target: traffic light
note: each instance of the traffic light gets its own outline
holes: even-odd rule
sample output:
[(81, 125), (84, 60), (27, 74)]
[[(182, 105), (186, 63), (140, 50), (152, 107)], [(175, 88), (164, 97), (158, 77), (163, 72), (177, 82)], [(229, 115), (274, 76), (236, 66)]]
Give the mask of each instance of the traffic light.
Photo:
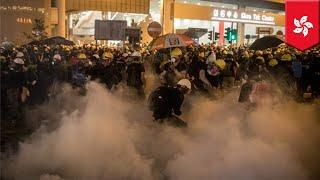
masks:
[(237, 40), (237, 29), (232, 29), (231, 32), (231, 36), (230, 40), (233, 41), (233, 40)]
[(231, 41), (231, 34), (232, 36), (231, 32), (231, 28), (225, 28), (225, 32), (224, 37), (229, 41)]
[(213, 31), (209, 31), (208, 34), (208, 39), (211, 40), (212, 40)]
[(215, 34), (214, 39), (216, 42), (220, 37), (220, 33), (216, 32), (215, 32), (214, 36)]

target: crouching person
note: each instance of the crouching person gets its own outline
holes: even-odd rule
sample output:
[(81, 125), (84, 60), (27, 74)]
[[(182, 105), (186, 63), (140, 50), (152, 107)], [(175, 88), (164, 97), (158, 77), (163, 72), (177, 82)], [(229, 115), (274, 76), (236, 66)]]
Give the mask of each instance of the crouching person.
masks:
[(159, 123), (167, 123), (170, 125), (177, 127), (186, 127), (187, 123), (178, 117), (182, 114), (181, 110), (181, 106), (184, 100), (184, 95), (191, 91), (191, 82), (187, 79), (181, 79), (175, 87), (165, 85), (158, 87), (155, 91), (150, 94), (148, 101), (150, 110), (153, 111), (154, 122), (155, 121)]

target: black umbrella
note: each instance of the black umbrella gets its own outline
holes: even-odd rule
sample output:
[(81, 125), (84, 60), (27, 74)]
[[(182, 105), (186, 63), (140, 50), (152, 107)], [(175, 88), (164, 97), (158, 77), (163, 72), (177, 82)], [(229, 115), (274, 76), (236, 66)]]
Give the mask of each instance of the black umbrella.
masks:
[(73, 41), (71, 41), (59, 36), (57, 36), (48, 38), (38, 41), (33, 41), (28, 44), (30, 45), (47, 45), (51, 46), (60, 45), (75, 45)]
[(274, 36), (267, 36), (260, 38), (253, 42), (253, 43), (250, 47), (249, 49), (254, 50), (264, 50), (264, 49), (276, 47), (281, 44), (285, 42), (284, 41)]
[(75, 45), (73, 41), (71, 41), (59, 36), (55, 36), (55, 37), (48, 38), (43, 40), (43, 44), (50, 45)]

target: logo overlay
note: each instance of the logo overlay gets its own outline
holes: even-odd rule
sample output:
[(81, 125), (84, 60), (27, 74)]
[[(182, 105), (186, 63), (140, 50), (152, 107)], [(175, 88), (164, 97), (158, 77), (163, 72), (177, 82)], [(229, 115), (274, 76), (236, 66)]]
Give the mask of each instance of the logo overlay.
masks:
[(320, 0), (286, 0), (286, 43), (298, 49), (303, 51), (319, 43), (319, 36), (320, 31), (319, 26), (320, 19), (319, 18), (319, 10)]

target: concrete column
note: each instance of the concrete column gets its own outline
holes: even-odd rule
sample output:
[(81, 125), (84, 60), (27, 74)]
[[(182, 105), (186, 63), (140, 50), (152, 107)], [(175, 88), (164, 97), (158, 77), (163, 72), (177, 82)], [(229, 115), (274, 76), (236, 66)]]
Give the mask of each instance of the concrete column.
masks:
[(66, 20), (66, 4), (65, 0), (57, 0), (56, 3), (57, 1), (58, 15), (58, 24), (56, 28), (56, 35), (58, 36), (65, 37), (66, 31), (65, 18)]
[(172, 14), (174, 10), (172, 9), (173, 7), (174, 0), (161, 0), (161, 13), (160, 11), (161, 17), (160, 17), (162, 28), (163, 28), (162, 32), (163, 34), (174, 33), (174, 19), (173, 14)]
[[(237, 23), (237, 29), (238, 33), (237, 40), (237, 46), (243, 45), (244, 43), (244, 41), (245, 37), (244, 39), (245, 33), (244, 35), (245, 31), (245, 24), (243, 23)], [(245, 9), (245, 7), (243, 6), (239, 6), (238, 10), (240, 10), (244, 11)]]
[(244, 38), (245, 40), (244, 36), (245, 36), (244, 32), (245, 28), (245, 24), (243, 23), (237, 23), (238, 36), (237, 41), (237, 46), (243, 45), (244, 43)]
[(44, 9), (45, 7), (44, 22), (46, 28), (45, 30), (48, 36), (50, 37), (52, 33), (51, 30), (52, 32), (51, 26), (50, 28), (51, 22), (50, 23), (51, 17), (51, 0), (45, 0), (44, 3), (45, 1)]

